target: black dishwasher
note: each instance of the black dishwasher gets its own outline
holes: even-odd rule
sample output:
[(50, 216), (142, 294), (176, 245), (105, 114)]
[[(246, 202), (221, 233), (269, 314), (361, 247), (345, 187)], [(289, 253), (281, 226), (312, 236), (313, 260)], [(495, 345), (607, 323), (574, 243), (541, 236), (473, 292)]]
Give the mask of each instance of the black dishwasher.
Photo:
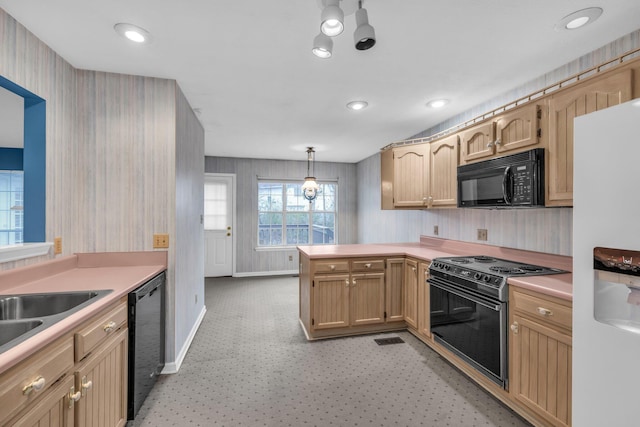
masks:
[(165, 273), (164, 271), (129, 294), (128, 299), (129, 310), (128, 321), (129, 334), (128, 399), (128, 419), (133, 420), (156, 381), (164, 366), (165, 340)]

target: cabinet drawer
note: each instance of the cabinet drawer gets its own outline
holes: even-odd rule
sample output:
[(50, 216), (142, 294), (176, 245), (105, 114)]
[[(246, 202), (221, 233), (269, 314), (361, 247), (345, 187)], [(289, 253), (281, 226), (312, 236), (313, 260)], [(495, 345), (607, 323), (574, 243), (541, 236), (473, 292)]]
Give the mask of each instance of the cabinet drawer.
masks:
[(127, 322), (127, 302), (122, 302), (115, 307), (104, 314), (99, 316), (87, 326), (79, 331), (75, 335), (75, 360), (80, 361), (104, 340), (118, 330), (121, 326)]
[(9, 416), (16, 413), (21, 409), (38, 399), (53, 384), (74, 366), (73, 349), (73, 338), (69, 336), (45, 347), (36, 354), (0, 375), (0, 405), (1, 411), (0, 422), (4, 421)]
[(572, 328), (572, 308), (549, 300), (526, 294), (519, 292), (513, 292), (512, 308), (531, 315), (535, 318), (570, 329)]
[(378, 260), (353, 261), (352, 268), (352, 272), (358, 272), (379, 271), (384, 271), (384, 267), (385, 265), (384, 260)]
[(349, 261), (332, 261), (326, 262), (315, 262), (314, 264), (315, 268), (315, 272), (320, 274), (325, 273), (349, 272)]

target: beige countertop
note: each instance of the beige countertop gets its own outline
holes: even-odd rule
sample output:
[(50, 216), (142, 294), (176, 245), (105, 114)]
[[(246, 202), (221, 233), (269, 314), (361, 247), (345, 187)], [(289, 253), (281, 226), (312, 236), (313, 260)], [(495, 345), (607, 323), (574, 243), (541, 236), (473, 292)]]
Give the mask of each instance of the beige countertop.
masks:
[(382, 257), (405, 256), (427, 261), (440, 257), (478, 255), (484, 255), (532, 264), (561, 269), (569, 273), (540, 276), (531, 276), (508, 279), (508, 284), (536, 291), (541, 293), (571, 301), (573, 296), (572, 277), (572, 257), (495, 246), (421, 236), (420, 242), (389, 244), (359, 244), (337, 245), (297, 246), (300, 252), (311, 259), (324, 259), (350, 257), (368, 257), (375, 256)]
[(167, 251), (135, 252), (78, 254), (60, 258), (29, 266), (0, 272), (0, 295), (16, 294), (111, 289), (110, 293), (10, 349), (0, 354), (0, 374), (46, 345), (67, 333), (103, 309), (112, 304), (167, 268)]

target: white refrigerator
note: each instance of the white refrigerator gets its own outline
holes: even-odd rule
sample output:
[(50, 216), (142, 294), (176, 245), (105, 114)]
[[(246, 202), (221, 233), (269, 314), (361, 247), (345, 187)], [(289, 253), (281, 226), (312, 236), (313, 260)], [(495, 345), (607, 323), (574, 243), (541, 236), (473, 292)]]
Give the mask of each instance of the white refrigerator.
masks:
[[(632, 251), (640, 251), (640, 102), (636, 100), (576, 118), (574, 125), (573, 289), (573, 337), (572, 424), (577, 427), (626, 426), (640, 426), (640, 277), (634, 278), (640, 266), (640, 253), (634, 255)], [(594, 248), (607, 248), (600, 253), (609, 253), (612, 261), (605, 261), (613, 272), (594, 270)]]

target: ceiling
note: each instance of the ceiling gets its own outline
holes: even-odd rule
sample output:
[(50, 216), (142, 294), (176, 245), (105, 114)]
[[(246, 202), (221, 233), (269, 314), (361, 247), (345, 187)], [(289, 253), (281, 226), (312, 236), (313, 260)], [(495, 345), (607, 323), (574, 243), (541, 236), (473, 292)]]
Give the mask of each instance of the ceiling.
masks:
[[(322, 60), (311, 54), (312, 40), (319, 32), (321, 0), (188, 0), (111, 0), (98, 2), (81, 0), (0, 0), (0, 6), (76, 68), (175, 79), (196, 111), (205, 131), (205, 155), (306, 160), (305, 147), (316, 147), (316, 161), (357, 162), (373, 154), (389, 143), (410, 137), (446, 119), (554, 69), (639, 28), (640, 24), (640, 2), (636, 0), (542, 0), (532, 1), (496, 0), (364, 0), (363, 5), (368, 11), (370, 24), (375, 28), (377, 44), (368, 51), (356, 51), (354, 45), (355, 15), (345, 16), (345, 32), (334, 39), (333, 58)], [(553, 26), (566, 15), (593, 5), (605, 9), (598, 21), (574, 31), (556, 31)], [(151, 44), (135, 45), (119, 36), (112, 27), (122, 21), (147, 29), (154, 36)], [(439, 111), (426, 107), (426, 101), (443, 97), (452, 101)], [(368, 100), (369, 108), (355, 112), (344, 107), (350, 100)]]

